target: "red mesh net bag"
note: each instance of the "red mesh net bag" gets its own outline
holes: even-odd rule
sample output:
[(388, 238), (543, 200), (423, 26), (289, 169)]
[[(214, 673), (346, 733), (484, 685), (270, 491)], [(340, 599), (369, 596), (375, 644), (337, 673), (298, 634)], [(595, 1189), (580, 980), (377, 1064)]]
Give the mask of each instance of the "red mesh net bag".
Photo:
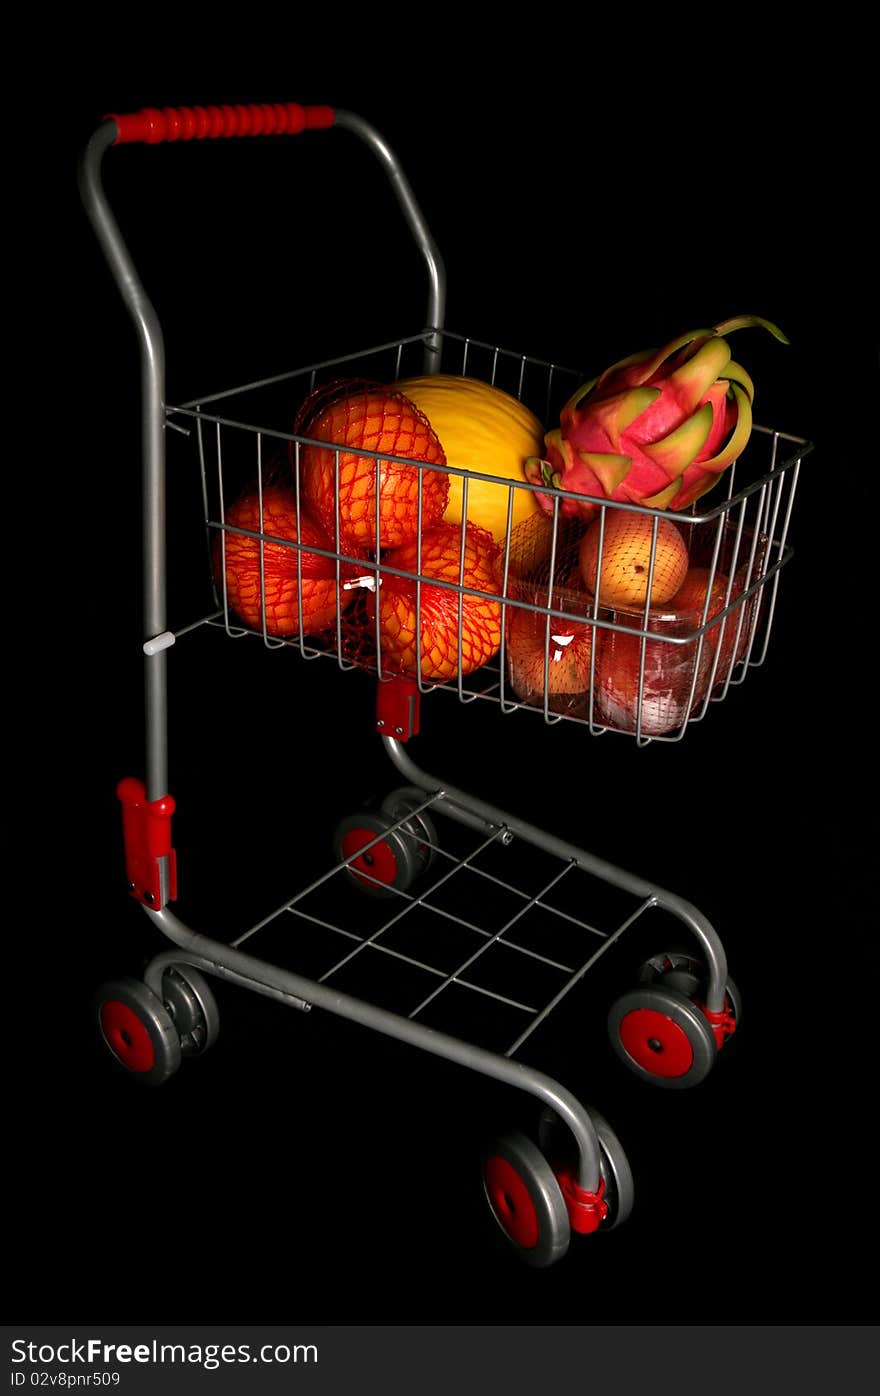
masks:
[(272, 474), (260, 489), (256, 481), (247, 486), (226, 510), (224, 528), (216, 533), (212, 545), (213, 578), (232, 615), (249, 628), (279, 638), (318, 637), (335, 629), (340, 614), (352, 603), (353, 593), (344, 584), (354, 573), (350, 566), (337, 567), (328, 536), (297, 499), (293, 485)]
[[(340, 548), (352, 554), (361, 555), (408, 545), (423, 530), (442, 520), (449, 497), (449, 477), (443, 470), (424, 467), (446, 465), (444, 450), (428, 419), (404, 395), (387, 386), (367, 380), (341, 379), (321, 386), (304, 401), (295, 418), (293, 433), (327, 445), (292, 444), (291, 456), (299, 468), (302, 492), (311, 513), (334, 540), (338, 524)], [(379, 459), (370, 453), (404, 460)]]
[(346, 656), (371, 668), (380, 662), (383, 675), (403, 675), (437, 683), (465, 677), (490, 662), (500, 650), (502, 624), (500, 547), (488, 532), (468, 523), (463, 533), (460, 524), (441, 522), (423, 531), (421, 538), (382, 554), (378, 569), (364, 570), (362, 593), (346, 618)]

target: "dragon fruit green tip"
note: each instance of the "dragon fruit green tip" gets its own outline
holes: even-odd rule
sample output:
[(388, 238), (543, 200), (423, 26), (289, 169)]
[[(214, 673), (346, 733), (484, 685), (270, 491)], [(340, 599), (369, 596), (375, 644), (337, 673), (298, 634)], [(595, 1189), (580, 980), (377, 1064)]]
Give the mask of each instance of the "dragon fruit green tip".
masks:
[(778, 340), (787, 345), (791, 344), (789, 338), (779, 326), (772, 321), (763, 317), (751, 315), (744, 315), (728, 320), (715, 327), (714, 333), (722, 336), (738, 328), (753, 326), (765, 328)]
[[(714, 486), (725, 470), (740, 455), (751, 435), (754, 385), (747, 371), (732, 359), (726, 335), (745, 327), (763, 328), (784, 344), (790, 343), (780, 327), (763, 317), (744, 314), (707, 329), (688, 332), (655, 349), (639, 352), (608, 367), (598, 377), (580, 386), (561, 410), (559, 426), (545, 434), (545, 458), (530, 458), (525, 469), (530, 482), (588, 497), (561, 501), (561, 513), (591, 519), (604, 498), (660, 509), (684, 509)], [(541, 494), (544, 509), (552, 510), (552, 500)]]

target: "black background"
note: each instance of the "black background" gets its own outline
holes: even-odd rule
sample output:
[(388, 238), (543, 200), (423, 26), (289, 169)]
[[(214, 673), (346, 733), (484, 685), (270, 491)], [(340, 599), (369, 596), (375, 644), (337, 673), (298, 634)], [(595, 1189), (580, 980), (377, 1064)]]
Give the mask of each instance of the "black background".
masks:
[[(13, 1185), (8, 1247), (12, 1316), (33, 1321), (347, 1323), (859, 1323), (873, 1318), (863, 1272), (877, 1243), (873, 1057), (877, 987), (876, 798), (869, 615), (876, 542), (868, 478), (876, 468), (875, 274), (866, 203), (867, 114), (833, 41), (820, 54), (803, 34), (775, 43), (761, 30), (657, 36), (650, 25), (583, 31), (566, 17), (496, 46), (451, 16), (431, 37), (388, 15), (358, 24), (321, 19), (199, 36), (78, 29), (41, 117), (53, 135), (38, 179), (56, 251), (34, 284), (47, 467), (37, 484), (56, 524), (35, 536), (49, 608), (27, 651), (25, 705), (39, 711), (24, 763), (40, 772), (26, 835), (33, 872), (21, 878), (17, 1035), (9, 1075)], [(612, 1120), (636, 1175), (636, 1211), (620, 1232), (579, 1240), (554, 1270), (534, 1273), (497, 1248), (479, 1188), (478, 1146), (487, 1127), (523, 1123), (523, 1103), (471, 1075), (316, 1012), (304, 1017), (223, 983), (216, 987), (224, 1025), (216, 1047), (157, 1091), (141, 1090), (115, 1070), (91, 1031), (90, 996), (103, 979), (134, 973), (159, 946), (123, 886), (115, 781), (142, 772), (138, 346), (77, 200), (76, 155), (104, 114), (148, 105), (277, 100), (330, 103), (369, 118), (397, 152), (447, 264), (450, 330), (594, 371), (635, 348), (747, 311), (778, 321), (792, 345), (742, 330), (735, 349), (758, 382), (757, 418), (817, 443), (804, 468), (768, 664), (676, 746), (636, 744), (429, 699), (414, 757), (422, 766), (690, 898), (720, 929), (744, 1003), (743, 1027), (707, 1081), (693, 1092), (656, 1092), (627, 1075), (603, 1040), (601, 1008), (587, 995), (558, 1068), (568, 1085)], [(112, 151), (105, 162), (108, 191), (165, 330), (171, 400), (419, 329), (424, 315), (421, 269), (373, 159), (342, 131), (303, 139)], [(172, 762), (184, 916), (245, 918), (320, 863), (337, 819), (399, 783), (373, 734), (370, 683), (246, 644), (181, 673), (172, 692)]]

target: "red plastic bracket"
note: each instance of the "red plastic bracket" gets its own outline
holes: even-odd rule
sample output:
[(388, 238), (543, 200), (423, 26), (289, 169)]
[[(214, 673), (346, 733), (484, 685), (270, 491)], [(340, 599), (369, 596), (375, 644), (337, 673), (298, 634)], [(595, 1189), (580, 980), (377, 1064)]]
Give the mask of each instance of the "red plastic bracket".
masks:
[(404, 742), (418, 734), (420, 713), (420, 692), (416, 681), (401, 676), (378, 682), (376, 728), (381, 734)]
[(572, 1230), (580, 1234), (591, 1234), (597, 1230), (608, 1214), (608, 1203), (604, 1200), (605, 1188), (605, 1179), (600, 1177), (598, 1189), (595, 1193), (580, 1188), (573, 1173), (568, 1170), (559, 1170), (556, 1175), (559, 1182), (569, 1215)]
[(736, 1030), (736, 1018), (731, 1010), (729, 998), (725, 998), (725, 1009), (718, 1011), (709, 1011), (702, 1002), (697, 1005), (708, 1021), (715, 1037), (717, 1050), (721, 1049)]
[(171, 820), (176, 804), (170, 795), (154, 801), (147, 800), (145, 786), (139, 779), (128, 777), (118, 783), (117, 793), (122, 809), (126, 873), (130, 894), (145, 905), (157, 910), (177, 897), (177, 877), (176, 854), (171, 844)]

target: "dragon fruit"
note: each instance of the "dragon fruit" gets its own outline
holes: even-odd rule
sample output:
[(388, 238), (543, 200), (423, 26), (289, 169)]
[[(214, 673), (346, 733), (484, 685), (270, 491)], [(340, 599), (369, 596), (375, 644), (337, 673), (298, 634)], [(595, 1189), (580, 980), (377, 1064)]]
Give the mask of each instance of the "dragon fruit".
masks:
[[(546, 459), (528, 458), (525, 477), (532, 483), (658, 509), (682, 510), (713, 487), (726, 469), (742, 452), (751, 434), (754, 386), (747, 372), (732, 360), (725, 334), (745, 326), (762, 326), (783, 343), (789, 342), (778, 326), (758, 316), (738, 316), (711, 329), (688, 332), (657, 349), (638, 353), (610, 366), (597, 378), (579, 387), (560, 412), (560, 426), (545, 435)], [(598, 512), (595, 502), (561, 500), (561, 513), (589, 520)], [(539, 500), (552, 513), (553, 499), (541, 493)]]

